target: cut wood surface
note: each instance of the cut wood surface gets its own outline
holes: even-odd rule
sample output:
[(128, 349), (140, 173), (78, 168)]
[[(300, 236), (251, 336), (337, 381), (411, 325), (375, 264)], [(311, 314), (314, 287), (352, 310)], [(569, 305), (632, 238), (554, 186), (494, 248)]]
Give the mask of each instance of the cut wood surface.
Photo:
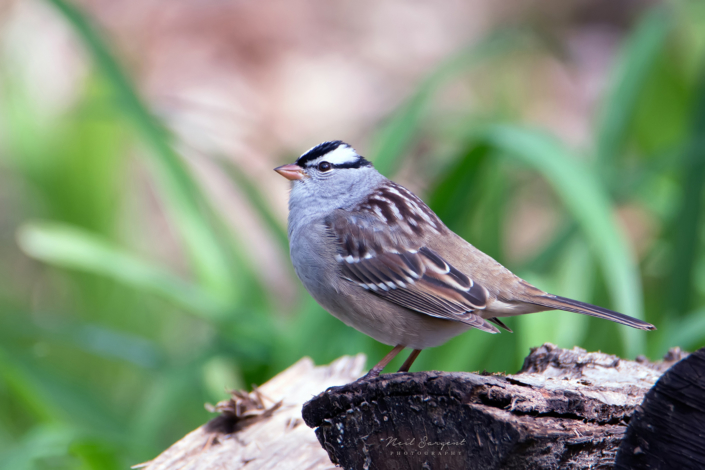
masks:
[(581, 349), (566, 350), (547, 344), (532, 350), (519, 374), (506, 376), (453, 372), (425, 372), (386, 374), (371, 380), (354, 381), (362, 374), (365, 356), (343, 357), (326, 367), (315, 367), (309, 358), (303, 359), (252, 392), (233, 392), (231, 400), (221, 402), (213, 409), (221, 414), (180, 440), (152, 461), (135, 467), (153, 470), (276, 469), (333, 469), (334, 462), (346, 469), (390, 470), (417, 469), (612, 468), (627, 425), (645, 395), (666, 369), (687, 355), (675, 349), (660, 363), (651, 363), (646, 360), (628, 361), (600, 353), (588, 353)]
[(684, 355), (674, 350), (667, 364), (652, 364), (647, 361), (628, 361), (601, 353), (588, 353), (582, 349), (564, 350), (549, 343), (532, 350), (519, 374), (507, 376), (464, 373), (427, 372), (391, 374), (330, 389), (308, 402), (303, 408), (303, 419), (312, 427), (333, 461), (348, 469), (525, 469), (529, 468), (554, 469), (613, 468), (616, 453), (630, 417), (665, 369)]

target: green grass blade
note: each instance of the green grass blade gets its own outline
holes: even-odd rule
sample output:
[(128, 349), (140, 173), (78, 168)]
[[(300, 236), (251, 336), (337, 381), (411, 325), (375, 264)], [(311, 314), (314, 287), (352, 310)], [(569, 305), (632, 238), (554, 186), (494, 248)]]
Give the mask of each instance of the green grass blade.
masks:
[(179, 230), (198, 275), (207, 288), (223, 298), (229, 298), (233, 292), (233, 284), (224, 250), (220, 248), (221, 241), (215, 237), (205, 214), (209, 213), (206, 203), (195, 182), (183, 163), (170, 144), (167, 132), (149, 111), (138, 95), (133, 85), (111, 52), (101, 36), (85, 16), (78, 8), (63, 0), (46, 0), (57, 8), (73, 28), (92, 55), (98, 68), (102, 72), (115, 93), (116, 99), (126, 116), (134, 125), (151, 151), (149, 154), (154, 157), (155, 170), (154, 174), (162, 191), (162, 200)]
[(37, 425), (24, 434), (15, 448), (0, 454), (0, 470), (32, 470), (45, 467), (41, 463), (51, 462), (53, 468), (68, 468), (56, 464), (72, 462), (68, 455), (71, 442), (80, 434), (73, 426), (61, 424), (53, 424), (49, 425)]
[(153, 369), (160, 366), (166, 358), (156, 342), (146, 338), (115, 329), (111, 329), (99, 324), (80, 321), (67, 321), (52, 325), (32, 322), (32, 314), (6, 307), (0, 306), (4, 315), (0, 315), (0, 343), (10, 351), (22, 350), (25, 344), (32, 342), (43, 342), (48, 347), (56, 347), (77, 350), (103, 359), (124, 361), (130, 365), (146, 369)]
[(658, 357), (662, 356), (672, 347), (680, 347), (686, 350), (693, 350), (702, 346), (705, 339), (705, 309), (701, 309), (680, 318), (671, 318), (667, 317), (667, 323), (661, 336), (662, 338), (658, 353)]
[(82, 384), (69, 381), (57, 371), (37, 361), (24, 351), (4, 349), (4, 344), (0, 349), (0, 378), (9, 385), (9, 389), (17, 400), (21, 403), (44, 423), (67, 424), (83, 429), (91, 429), (100, 435), (114, 437), (120, 433), (123, 427), (122, 418), (89, 388)]
[[(560, 289), (561, 295), (579, 300), (584, 299), (589, 299), (592, 293), (595, 276), (594, 256), (592, 258), (588, 245), (579, 237), (574, 237), (565, 248), (563, 256), (561, 257), (556, 278)], [(569, 349), (577, 345), (583, 344), (589, 329), (589, 316), (567, 314), (560, 316), (556, 322), (556, 333), (555, 344)]]
[(260, 188), (243, 173), (230, 161), (220, 157), (217, 161), (222, 169), (247, 196), (247, 202), (252, 205), (256, 212), (269, 230), (276, 238), (280, 245), (287, 250), (289, 245), (286, 226), (282, 225), (279, 218), (275, 216), (270, 205), (262, 195)]
[(598, 164), (602, 171), (609, 168), (617, 157), (625, 141), (629, 126), (641, 91), (649, 72), (662, 48), (672, 24), (671, 9), (667, 6), (659, 6), (646, 13), (625, 43), (619, 56), (611, 87), (603, 103), (603, 107), (597, 127), (597, 148)]
[(135, 256), (120, 249), (82, 229), (57, 223), (32, 223), (23, 225), (18, 232), (18, 242), (23, 251), (33, 258), (58, 266), (80, 270), (104, 276), (139, 289), (158, 294), (186, 308), (193, 313), (212, 319), (220, 318), (225, 313), (225, 307), (215, 298), (205, 291)]
[[(129, 445), (133, 454), (137, 455), (140, 460), (152, 458), (163, 449), (158, 447), (163, 438), (178, 440), (181, 436), (175, 434), (172, 430), (173, 423), (178, 423), (187, 413), (200, 415), (203, 423), (207, 418), (207, 413), (202, 408), (202, 378), (199, 373), (202, 367), (202, 362), (197, 362), (166, 369), (159, 372), (142, 392), (135, 412), (128, 426)], [(178, 416), (170, 411), (187, 407), (187, 411), (182, 410)], [(194, 410), (192, 406), (197, 400), (200, 409)]]
[(482, 175), (482, 170), (491, 150), (485, 145), (472, 145), (463, 151), (460, 157), (441, 175), (437, 178), (429, 195), (429, 205), (444, 222), (453, 230), (457, 232), (461, 224), (466, 221), (471, 212), (469, 208), (473, 207), (481, 197), (477, 192)]
[(416, 136), (426, 110), (435, 93), (443, 84), (472, 67), (499, 56), (513, 49), (519, 44), (526, 43), (526, 34), (518, 34), (514, 31), (501, 31), (490, 35), (480, 42), (462, 50), (458, 54), (451, 57), (426, 78), (421, 83), (412, 97), (396, 111), (390, 119), (382, 125), (382, 129), (373, 139), (373, 145), (372, 158), (377, 169), (382, 173), (388, 175), (393, 174), (401, 162), (401, 158), (408, 150)]
[(17, 398), (16, 404), (19, 403), (25, 415), (33, 420), (44, 422), (56, 422), (60, 421), (60, 414), (56, 407), (52, 406), (53, 404), (47, 401), (37, 386), (35, 382), (17, 362), (15, 351), (6, 351), (0, 346), (0, 382), (5, 390)]
[[(612, 212), (612, 206), (606, 191), (600, 184), (592, 171), (575, 158), (554, 139), (542, 133), (511, 126), (492, 126), (485, 134), (488, 142), (504, 153), (529, 165), (542, 174), (550, 183), (569, 211), (579, 224), (593, 248), (600, 262), (611, 295), (617, 310), (638, 318), (644, 318), (641, 284), (637, 264), (623, 235), (617, 225)], [(627, 328), (620, 328), (627, 357), (633, 357), (644, 352), (645, 345), (643, 332)]]
[(683, 174), (683, 196), (679, 214), (676, 220), (673, 264), (670, 289), (670, 298), (666, 308), (668, 314), (680, 316), (689, 309), (694, 288), (693, 278), (697, 259), (697, 253), (703, 249), (700, 235), (703, 218), (703, 194), (705, 190), (705, 67), (699, 78), (690, 139), (684, 155)]

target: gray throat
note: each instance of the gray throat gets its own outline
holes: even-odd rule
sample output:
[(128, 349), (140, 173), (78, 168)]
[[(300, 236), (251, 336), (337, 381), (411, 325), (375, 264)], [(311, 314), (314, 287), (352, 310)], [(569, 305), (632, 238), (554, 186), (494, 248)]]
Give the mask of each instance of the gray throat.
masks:
[(353, 178), (336, 181), (320, 181), (302, 180), (293, 182), (289, 200), (288, 234), (290, 239), (293, 233), (313, 223), (320, 221), (336, 209), (351, 209), (362, 201), (387, 179), (372, 167), (353, 170), (345, 170)]

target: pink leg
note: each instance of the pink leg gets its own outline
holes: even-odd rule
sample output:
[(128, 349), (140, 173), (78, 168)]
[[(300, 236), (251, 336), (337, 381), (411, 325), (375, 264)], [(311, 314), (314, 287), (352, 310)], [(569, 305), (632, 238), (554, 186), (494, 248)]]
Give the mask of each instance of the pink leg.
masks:
[(405, 347), (401, 345), (397, 345), (376, 365), (362, 378), (366, 378), (364, 379), (377, 377), (390, 361), (392, 361)]
[(421, 352), (421, 349), (414, 349), (403, 364), (398, 371), (399, 372), (408, 372), (411, 366)]

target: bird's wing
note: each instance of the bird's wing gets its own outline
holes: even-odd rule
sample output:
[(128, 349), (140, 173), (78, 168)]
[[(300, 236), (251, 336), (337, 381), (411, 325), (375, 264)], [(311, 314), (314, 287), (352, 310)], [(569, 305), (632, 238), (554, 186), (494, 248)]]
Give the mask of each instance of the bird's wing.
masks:
[(417, 312), (439, 318), (461, 322), (490, 333), (499, 333), (498, 329), (473, 312), (486, 308), (489, 294), (488, 290), (457, 269), (427, 246), (413, 246), (411, 239), (421, 240), (419, 237), (412, 237), (401, 227), (368, 211), (349, 211), (338, 209), (325, 220), (328, 235), (337, 243), (338, 251), (335, 257), (340, 266), (339, 274), (342, 278), (388, 301)]

